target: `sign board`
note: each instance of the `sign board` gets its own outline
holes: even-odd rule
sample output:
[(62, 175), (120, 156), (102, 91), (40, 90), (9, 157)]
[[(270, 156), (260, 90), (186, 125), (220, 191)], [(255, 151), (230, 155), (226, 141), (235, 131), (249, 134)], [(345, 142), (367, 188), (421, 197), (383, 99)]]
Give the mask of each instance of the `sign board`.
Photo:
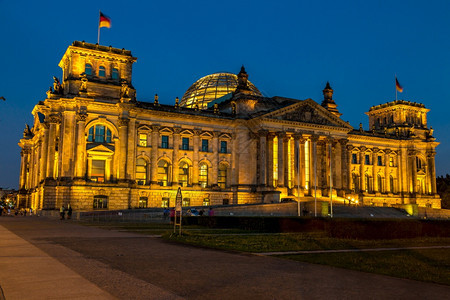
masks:
[(177, 192), (175, 204), (175, 210), (177, 211), (181, 211), (182, 209), (182, 198), (181, 187), (179, 187)]

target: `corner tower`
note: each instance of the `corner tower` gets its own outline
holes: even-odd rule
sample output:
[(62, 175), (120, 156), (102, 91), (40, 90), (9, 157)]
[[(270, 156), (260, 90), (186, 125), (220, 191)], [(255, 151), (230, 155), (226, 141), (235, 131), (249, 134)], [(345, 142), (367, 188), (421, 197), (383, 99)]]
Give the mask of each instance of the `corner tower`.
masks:
[(333, 99), (332, 100), (333, 94), (333, 90), (330, 85), (328, 81), (325, 88), (323, 91), (324, 99), (321, 104), (322, 108), (323, 107), (338, 117), (340, 117), (342, 114), (338, 112), (337, 105)]
[(62, 84), (62, 89), (58, 92), (65, 96), (88, 96), (94, 98), (102, 98), (116, 100), (123, 98), (131, 101), (135, 101), (135, 90), (132, 84), (132, 65), (137, 59), (131, 55), (131, 51), (127, 50), (87, 43), (85, 42), (74, 41), (72, 45), (67, 49), (59, 64), (63, 71)]

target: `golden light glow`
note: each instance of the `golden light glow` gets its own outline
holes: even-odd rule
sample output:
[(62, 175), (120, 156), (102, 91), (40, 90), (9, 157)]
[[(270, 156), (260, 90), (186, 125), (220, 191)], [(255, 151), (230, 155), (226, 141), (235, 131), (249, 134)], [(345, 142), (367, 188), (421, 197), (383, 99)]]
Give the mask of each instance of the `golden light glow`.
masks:
[(276, 187), (278, 183), (278, 137), (275, 136), (273, 140), (273, 186)]

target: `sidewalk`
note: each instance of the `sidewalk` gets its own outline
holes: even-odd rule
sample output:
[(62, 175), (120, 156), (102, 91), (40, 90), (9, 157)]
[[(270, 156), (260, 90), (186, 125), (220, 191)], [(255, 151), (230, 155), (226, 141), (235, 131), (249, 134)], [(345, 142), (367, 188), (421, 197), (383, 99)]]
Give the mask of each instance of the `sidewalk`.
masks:
[[(114, 297), (98, 287), (28, 242), (16, 235), (0, 225), (0, 286), (3, 291), (4, 296), (6, 300), (23, 299), (115, 299)], [(0, 293), (0, 299), (2, 299), (1, 291)]]

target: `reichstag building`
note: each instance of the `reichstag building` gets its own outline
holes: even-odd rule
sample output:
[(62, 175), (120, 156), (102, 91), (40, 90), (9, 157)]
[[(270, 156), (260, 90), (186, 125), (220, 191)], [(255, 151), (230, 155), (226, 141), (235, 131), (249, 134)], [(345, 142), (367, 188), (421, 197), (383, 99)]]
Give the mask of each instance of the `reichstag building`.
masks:
[(311, 99), (302, 100), (280, 97), (265, 97), (248, 79), (248, 75), (243, 66), (238, 74), (217, 73), (206, 76), (193, 83), (181, 99), (176, 98), (173, 105), (160, 104), (157, 95), (152, 102), (138, 102), (132, 82), (132, 66), (136, 59), (128, 50), (75, 41), (66, 51), (59, 64), (63, 71), (61, 83), (56, 77), (44, 100), (38, 102), (32, 112), (34, 124), (27, 126), (20, 141), (21, 155), (19, 206), (37, 209), (53, 209), (69, 204), (76, 210), (113, 209), (174, 206), (177, 188), (182, 187), (184, 206), (266, 203), (275, 203), (286, 197), (308, 202), (316, 197), (325, 201), (331, 197), (337, 203), (380, 206), (397, 206), (414, 203), (422, 207), (440, 208), (441, 201), (436, 192), (435, 149), (438, 144), (427, 122), (427, 108), (422, 104), (399, 100), (371, 107), (368, 112), (370, 131), (354, 128), (342, 120), (333, 97), (333, 90), (328, 82), (323, 91), (323, 99), (320, 104)]

